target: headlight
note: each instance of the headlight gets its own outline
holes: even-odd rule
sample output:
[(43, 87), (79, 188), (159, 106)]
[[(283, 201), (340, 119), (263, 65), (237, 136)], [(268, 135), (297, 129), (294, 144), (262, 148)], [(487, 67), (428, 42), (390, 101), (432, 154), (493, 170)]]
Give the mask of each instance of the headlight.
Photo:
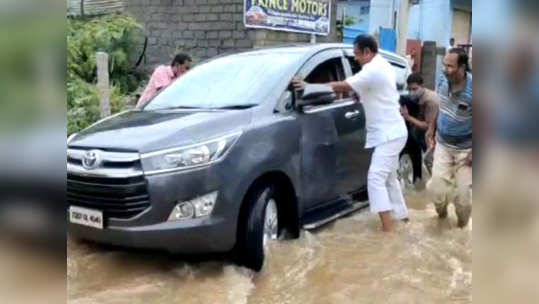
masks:
[(71, 143), (69, 142), (79, 133), (74, 133), (70, 135), (67, 139), (67, 144)]
[(198, 144), (188, 146), (169, 149), (144, 154), (140, 155), (144, 171), (147, 175), (177, 171), (190, 169), (208, 165), (222, 160), (226, 154), (241, 135), (241, 131), (226, 136)]

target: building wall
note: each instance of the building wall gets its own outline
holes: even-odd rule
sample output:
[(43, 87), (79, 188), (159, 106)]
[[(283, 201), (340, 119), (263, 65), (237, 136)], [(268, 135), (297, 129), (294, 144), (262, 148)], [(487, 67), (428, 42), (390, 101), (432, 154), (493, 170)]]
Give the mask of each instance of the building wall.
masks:
[[(464, 38), (471, 33), (471, 0), (431, 0), (427, 1), (421, 1), (419, 5), (415, 5), (411, 6), (409, 14), (408, 39), (415, 39), (425, 41), (434, 41), (440, 46), (448, 48), (450, 38), (454, 36), (460, 36), (456, 43), (467, 43), (468, 39)], [(456, 18), (458, 25), (453, 24)], [(455, 18), (455, 10), (458, 16)], [(454, 34), (454, 30), (458, 32)]]
[(134, 16), (136, 20), (144, 26), (145, 34), (148, 38), (148, 45), (146, 53), (147, 61), (146, 65), (152, 68), (156, 65), (163, 63), (168, 63), (176, 52), (185, 52), (198, 59), (203, 59), (233, 50), (249, 49), (253, 47), (255, 31), (244, 29), (243, 22), (243, 0), (226, 0), (222, 1), (210, 0), (163, 0), (159, 1), (139, 0), (131, 0), (126, 2), (125, 11)]
[(408, 34), (408, 39), (419, 40), (421, 40), (421, 12), (420, 5), (410, 5), (409, 13)]
[(455, 39), (455, 45), (464, 44), (470, 44), (471, 36), (471, 26), (472, 14), (466, 11), (458, 9), (453, 10), (452, 34)]
[[(244, 0), (162, 0), (158, 1), (144, 0), (130, 0), (125, 2), (125, 11), (133, 16), (144, 26), (145, 34), (148, 38), (148, 45), (146, 55), (147, 60), (142, 69), (150, 70), (159, 64), (168, 63), (177, 52), (185, 52), (193, 56), (195, 60), (203, 60), (221, 54), (242, 51), (255, 48), (287, 43), (309, 42), (311, 38), (310, 34), (293, 33), (287, 32), (245, 28), (243, 21), (243, 14)], [(335, 27), (336, 1), (332, 1), (332, 25), (330, 31), (330, 35), (326, 37), (318, 36), (317, 42), (336, 41)]]
[(419, 5), (414, 5), (410, 7), (409, 16), (408, 35), (408, 39), (416, 39), (424, 42), (429, 41), (435, 42), (437, 49), (436, 64), (431, 67), (435, 69), (435, 79), (439, 79), (442, 75), (442, 61), (444, 52), (442, 48), (448, 49), (449, 45), (449, 41), (451, 37), (456, 37), (456, 44), (463, 43), (468, 43), (469, 39), (467, 37), (471, 38), (471, 22), (472, 0), (422, 0)]
[(380, 27), (387, 28), (393, 28), (393, 13), (396, 8), (395, 0), (371, 0), (370, 16), (369, 21), (369, 34), (376, 34)]

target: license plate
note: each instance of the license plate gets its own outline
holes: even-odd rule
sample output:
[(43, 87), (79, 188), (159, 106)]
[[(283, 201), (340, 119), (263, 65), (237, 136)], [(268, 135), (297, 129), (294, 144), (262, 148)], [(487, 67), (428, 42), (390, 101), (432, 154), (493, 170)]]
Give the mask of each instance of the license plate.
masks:
[(70, 218), (70, 222), (82, 225), (96, 228), (103, 229), (103, 215), (102, 211), (88, 209), (79, 207), (71, 206), (69, 209)]

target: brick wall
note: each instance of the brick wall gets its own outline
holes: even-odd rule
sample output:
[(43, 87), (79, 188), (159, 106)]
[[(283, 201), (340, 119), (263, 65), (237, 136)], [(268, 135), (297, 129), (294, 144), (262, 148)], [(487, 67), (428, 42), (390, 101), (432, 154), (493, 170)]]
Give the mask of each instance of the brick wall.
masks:
[[(222, 53), (235, 52), (261, 47), (296, 42), (310, 42), (310, 35), (306, 34), (245, 28), (243, 21), (243, 12), (244, 0), (130, 0), (124, 2), (125, 11), (136, 18), (144, 27), (146, 36), (148, 37), (147, 60), (143, 68), (149, 71), (159, 64), (166, 63), (168, 64), (176, 52), (182, 51), (187, 53), (199, 60), (206, 59)], [(332, 21), (331, 34), (327, 37), (317, 36), (317, 42), (336, 41), (335, 27), (336, 1), (332, 2)]]

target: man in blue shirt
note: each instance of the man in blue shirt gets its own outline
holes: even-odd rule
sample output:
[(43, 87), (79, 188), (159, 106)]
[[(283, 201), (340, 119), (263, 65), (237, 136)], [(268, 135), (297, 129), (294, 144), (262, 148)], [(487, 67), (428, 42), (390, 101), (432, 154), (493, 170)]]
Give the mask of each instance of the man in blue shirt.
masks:
[(434, 203), (438, 214), (440, 218), (447, 218), (447, 207), (450, 202), (454, 202), (459, 227), (463, 228), (467, 225), (471, 212), (472, 172), (472, 76), (469, 72), (468, 57), (464, 49), (452, 48), (443, 59), (444, 75), (440, 81), (437, 92), (440, 99), (438, 118), (430, 125), (426, 134), (427, 146), (435, 147), (434, 160), (431, 179), (427, 184), (427, 192)]

